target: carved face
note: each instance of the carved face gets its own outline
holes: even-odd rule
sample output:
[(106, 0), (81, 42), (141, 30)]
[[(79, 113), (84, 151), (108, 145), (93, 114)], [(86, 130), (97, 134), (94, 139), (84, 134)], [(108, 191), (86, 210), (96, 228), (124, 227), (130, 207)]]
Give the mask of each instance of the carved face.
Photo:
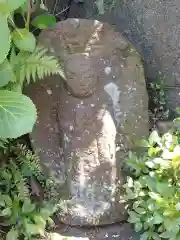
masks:
[(98, 71), (97, 73), (98, 68), (96, 62), (96, 60), (92, 57), (87, 56), (83, 54), (71, 54), (73, 55), (69, 55), (67, 61), (65, 61), (65, 68), (67, 79), (68, 90), (70, 91), (72, 95), (79, 97), (79, 96), (84, 97), (82, 96), (87, 97), (92, 95), (92, 94), (96, 89), (98, 77)]

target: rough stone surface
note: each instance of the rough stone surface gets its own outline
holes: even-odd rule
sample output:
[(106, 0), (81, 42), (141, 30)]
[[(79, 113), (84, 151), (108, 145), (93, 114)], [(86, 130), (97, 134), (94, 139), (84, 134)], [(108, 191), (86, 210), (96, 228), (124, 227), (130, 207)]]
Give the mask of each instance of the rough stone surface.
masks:
[(126, 151), (134, 146), (134, 141), (148, 134), (148, 101), (142, 64), (139, 56), (129, 42), (110, 26), (97, 21), (87, 20), (70, 19), (59, 23), (53, 28), (42, 32), (39, 38), (39, 42), (49, 48), (50, 52), (63, 60), (67, 79), (66, 84), (58, 85), (58, 77), (50, 78), (45, 82), (37, 83), (36, 88), (29, 90), (29, 94), (37, 106), (39, 112), (37, 125), (31, 135), (34, 147), (40, 149), (40, 155), (43, 163), (51, 174), (55, 176), (64, 191), (58, 190), (65, 199), (61, 220), (72, 225), (99, 225), (112, 223), (126, 219), (124, 207), (120, 200), (121, 192), (118, 187), (123, 184), (123, 175), (121, 167)]
[[(178, 0), (108, 0), (104, 0), (105, 8), (105, 14), (100, 15), (97, 9), (96, 0), (85, 0), (83, 5), (81, 4), (76, 4), (74, 0), (71, 9), (69, 13), (69, 17), (88, 18), (92, 18), (115, 25), (118, 30), (127, 36), (127, 37), (136, 47), (140, 54), (144, 57), (146, 73), (150, 81), (151, 80), (155, 79), (160, 76), (164, 77), (164, 82), (167, 87), (168, 106), (173, 110), (180, 105), (180, 69), (179, 67), (180, 61), (180, 1)], [(61, 0), (57, 6), (58, 11), (63, 8), (61, 4), (65, 4), (66, 1)]]
[(129, 224), (125, 223), (126, 224), (112, 224), (114, 225), (99, 228), (89, 229), (72, 227), (68, 227), (65, 231), (58, 231), (55, 233), (50, 234), (48, 240), (63, 240), (63, 236), (66, 237), (73, 237), (67, 239), (72, 240), (139, 240), (140, 238), (139, 234), (138, 234), (134, 232)]

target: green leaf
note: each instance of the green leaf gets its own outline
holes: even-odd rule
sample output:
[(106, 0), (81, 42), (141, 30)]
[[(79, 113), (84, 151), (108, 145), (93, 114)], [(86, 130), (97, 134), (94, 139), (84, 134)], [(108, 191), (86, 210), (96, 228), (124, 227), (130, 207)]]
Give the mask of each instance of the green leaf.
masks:
[(6, 195), (3, 195), (2, 197), (4, 201), (8, 206), (12, 206), (12, 198), (11, 200), (10, 196)]
[(22, 208), (22, 212), (24, 213), (28, 213), (32, 212), (35, 208), (35, 205), (31, 203), (30, 199), (26, 199), (23, 204)]
[(145, 232), (141, 235), (140, 240), (148, 240), (149, 236), (148, 232)]
[(180, 108), (176, 108), (176, 112), (180, 114)]
[(5, 17), (0, 17), (0, 26), (1, 36), (0, 53), (0, 63), (2, 63), (5, 59), (7, 56), (10, 49), (10, 45), (11, 39), (10, 32), (8, 27), (7, 20)]
[(152, 192), (149, 192), (148, 195), (153, 199), (157, 201), (161, 201), (162, 199), (160, 195), (156, 193)]
[(140, 221), (140, 217), (137, 213), (133, 211), (129, 211), (128, 214), (129, 212), (129, 217), (128, 222), (133, 223), (139, 223)]
[(136, 212), (140, 214), (145, 214), (146, 212), (147, 211), (143, 208), (139, 207), (135, 209)]
[(156, 153), (159, 153), (161, 149), (162, 148), (156, 147), (151, 147), (148, 149), (148, 153), (149, 157), (152, 157), (154, 154), (154, 156), (158, 154)]
[(155, 240), (161, 240), (161, 239), (157, 233), (153, 232), (151, 235), (151, 237)]
[(0, 117), (1, 121), (0, 128), (0, 138), (16, 138), (27, 133), (31, 132), (36, 120), (37, 115), (36, 113), (36, 109), (32, 101), (27, 97), (23, 95), (18, 93), (5, 90), (0, 90)]
[(180, 211), (180, 202), (178, 202), (175, 207), (176, 207), (176, 210), (179, 211)]
[(155, 224), (159, 224), (163, 222), (163, 217), (156, 213), (155, 212), (153, 219), (153, 223)]
[(0, 212), (0, 216), (5, 217), (9, 217), (11, 214), (11, 208), (6, 208), (4, 209)]
[(33, 53), (24, 52), (20, 52), (18, 55), (18, 62), (15, 69), (19, 80), (22, 82), (26, 79), (28, 84), (32, 79), (34, 82), (38, 79), (42, 79), (46, 76), (50, 76), (52, 74), (57, 74), (61, 76), (65, 79), (65, 75), (61, 65), (57, 59), (51, 56), (48, 56), (47, 51), (48, 50), (38, 46)]
[(43, 219), (46, 220), (50, 217), (48, 216), (51, 216), (52, 212), (49, 210), (45, 208), (43, 208), (40, 210), (40, 214)]
[(147, 140), (143, 139), (138, 141), (137, 140), (136, 145), (140, 147), (146, 147), (144, 148), (148, 147), (146, 148), (150, 147), (150, 146)]
[(35, 223), (45, 229), (46, 223), (46, 221), (40, 216), (34, 216), (34, 218), (33, 218)]
[(173, 237), (174, 234), (171, 232), (165, 231), (167, 232), (163, 232), (160, 236), (161, 238), (165, 238), (169, 239), (169, 238)]
[(55, 16), (54, 16), (50, 14), (46, 13), (47, 14), (42, 14), (33, 19), (31, 23), (34, 27), (41, 29), (45, 29), (52, 26), (52, 25), (56, 24), (56, 20)]
[(161, 140), (161, 138), (159, 136), (157, 131), (153, 131), (150, 135), (148, 140), (151, 146), (155, 144), (160, 142)]
[(143, 226), (141, 222), (139, 222), (135, 224), (135, 231), (137, 232), (141, 231)]
[(167, 159), (159, 158), (154, 158), (152, 161), (156, 164), (160, 165), (162, 167), (160, 168), (165, 168), (166, 169), (170, 167), (171, 165), (171, 161), (165, 160)]
[(171, 185), (170, 187), (167, 181), (167, 183), (161, 182), (157, 182), (156, 188), (158, 192), (159, 193), (163, 196), (167, 196), (171, 197), (172, 196), (174, 192), (174, 189)]
[(26, 230), (27, 234), (32, 235), (37, 235), (38, 234), (42, 236), (44, 235), (44, 229), (41, 227), (39, 225), (26, 223)]
[(176, 234), (180, 232), (180, 228), (179, 224), (175, 224), (171, 227), (171, 231)]
[(9, 81), (15, 81), (15, 76), (13, 72), (12, 67), (8, 60), (6, 58), (3, 63), (0, 64), (0, 87), (2, 87), (6, 85)]
[(8, 4), (4, 1), (5, 2), (0, 2), (0, 18), (3, 17), (8, 17), (8, 16), (11, 12), (12, 11)]
[(6, 240), (18, 240), (18, 238), (19, 234), (17, 230), (13, 229), (12, 229), (7, 233)]
[(11, 10), (12, 11), (16, 10), (18, 8), (24, 4), (27, 0), (3, 0)]
[(25, 28), (23, 29), (17, 29), (13, 31), (12, 36), (13, 41), (17, 48), (24, 51), (33, 52), (35, 50), (36, 44), (36, 40), (33, 34), (26, 29)]

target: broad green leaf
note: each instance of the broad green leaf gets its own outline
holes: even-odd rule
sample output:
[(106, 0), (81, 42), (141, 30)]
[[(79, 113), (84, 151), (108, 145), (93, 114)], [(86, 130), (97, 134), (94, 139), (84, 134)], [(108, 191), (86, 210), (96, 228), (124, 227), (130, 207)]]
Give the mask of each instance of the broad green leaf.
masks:
[(139, 207), (135, 209), (136, 212), (140, 214), (145, 214), (146, 212), (147, 211), (143, 208)]
[(179, 224), (174, 224), (172, 225), (170, 230), (174, 233), (176, 234), (180, 232), (180, 228)]
[(11, 10), (12, 11), (16, 10), (18, 8), (24, 4), (27, 0), (1, 0), (1, 2), (3, 2), (7, 4), (7, 5)]
[(2, 197), (4, 201), (8, 206), (12, 206), (12, 200), (9, 195), (3, 195)]
[(176, 205), (176, 210), (179, 211), (180, 211), (180, 203), (179, 201)]
[(148, 193), (151, 198), (159, 202), (163, 201), (162, 200), (161, 196), (159, 194), (152, 192), (150, 192)]
[(5, 86), (8, 82), (13, 81), (14, 83), (15, 79), (15, 76), (13, 72), (12, 67), (8, 60), (6, 58), (3, 63), (0, 64), (0, 87), (1, 87)]
[(156, 213), (155, 212), (153, 219), (153, 223), (155, 224), (159, 224), (163, 222), (163, 217), (160, 215)]
[(56, 20), (55, 16), (45, 13), (47, 14), (42, 14), (34, 18), (31, 23), (34, 27), (41, 29), (45, 29), (52, 26), (52, 25), (56, 24)]
[(43, 219), (46, 220), (48, 219), (52, 212), (48, 209), (44, 208), (43, 207), (40, 211), (40, 214)]
[(171, 164), (171, 161), (165, 160), (167, 159), (159, 158), (155, 158), (152, 160), (155, 164), (159, 164), (161, 167), (161, 168), (165, 169), (170, 168)]
[(180, 108), (176, 108), (176, 112), (180, 114)]
[(1, 0), (0, 5), (0, 18), (3, 17), (8, 17), (8, 16), (11, 12), (12, 11), (8, 4), (7, 4), (5, 0), (3, 0), (5, 1)]
[(49, 217), (47, 220), (47, 224), (51, 227), (52, 227), (56, 224), (55, 223), (52, 218)]
[(160, 142), (161, 139), (160, 138), (157, 131), (153, 131), (150, 135), (148, 140), (151, 146), (155, 144)]
[(166, 183), (164, 182), (157, 182), (156, 187), (156, 188), (159, 194), (160, 192), (161, 196), (171, 197), (174, 193), (174, 189), (171, 185), (170, 187), (167, 181)]
[(148, 161), (147, 160), (146, 165), (150, 168), (154, 168), (156, 164), (152, 161), (152, 159)]
[(149, 237), (148, 232), (145, 232), (141, 235), (140, 240), (148, 240)]
[(150, 146), (147, 140), (143, 139), (141, 140), (136, 142), (136, 145), (140, 147), (146, 147), (144, 148), (148, 147), (146, 148), (150, 147)]
[(26, 223), (26, 232), (30, 235), (37, 235), (38, 234), (42, 236), (44, 235), (44, 228), (40, 227), (39, 225)]
[(1, 37), (0, 44), (1, 42), (0, 47), (0, 64), (4, 61), (7, 56), (10, 49), (10, 45), (11, 39), (10, 32), (8, 27), (7, 20), (5, 17), (0, 17), (0, 27)]
[(131, 177), (127, 177), (127, 185), (129, 188), (133, 187), (133, 179)]
[(161, 148), (159, 147), (151, 147), (148, 149), (148, 153), (149, 157), (155, 156), (156, 154), (160, 152)]
[(23, 204), (22, 208), (22, 212), (24, 213), (28, 213), (32, 212), (35, 208), (35, 205), (31, 203), (30, 199), (26, 199)]
[(129, 217), (128, 222), (133, 223), (139, 223), (140, 221), (140, 217), (137, 213), (133, 211), (129, 211), (128, 214), (129, 212)]
[(35, 50), (36, 44), (36, 40), (33, 34), (26, 29), (25, 28), (23, 29), (17, 29), (13, 31), (12, 36), (13, 41), (17, 48), (24, 51), (33, 52)]
[(162, 239), (158, 236), (160, 235), (154, 232), (151, 234), (151, 237), (155, 240), (160, 240)]
[(23, 95), (18, 93), (5, 90), (0, 90), (0, 121), (1, 119), (0, 128), (0, 138), (16, 138), (27, 133), (31, 132), (35, 123), (37, 115), (36, 113), (36, 109), (32, 101), (27, 97)]
[(0, 216), (5, 217), (9, 217), (11, 214), (11, 208), (6, 208), (4, 209), (0, 212)]
[(169, 217), (170, 217), (174, 216), (175, 212), (173, 208), (172, 209), (168, 209), (163, 212), (163, 215)]
[(135, 231), (138, 232), (142, 230), (143, 226), (141, 222), (139, 222), (135, 224)]
[(17, 230), (13, 229), (12, 229), (7, 233), (6, 240), (18, 240), (18, 238), (19, 234)]
[(40, 216), (34, 216), (34, 218), (33, 218), (35, 223), (45, 229), (46, 223), (46, 221)]
[(171, 232), (165, 231), (167, 232), (163, 232), (160, 236), (161, 238), (165, 238), (168, 239), (172, 237), (173, 237), (174, 234)]

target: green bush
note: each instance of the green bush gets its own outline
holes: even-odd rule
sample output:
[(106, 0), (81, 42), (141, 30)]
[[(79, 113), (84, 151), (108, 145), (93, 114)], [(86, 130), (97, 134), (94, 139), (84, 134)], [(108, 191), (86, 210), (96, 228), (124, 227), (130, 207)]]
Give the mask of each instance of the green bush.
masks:
[[(31, 5), (32, 1), (30, 0), (11, 0), (7, 1), (0, 1), (0, 27), (1, 33), (0, 56), (0, 117), (1, 121), (0, 128), (0, 138), (4, 139), (9, 138), (15, 138), (32, 131), (32, 129), (36, 120), (36, 108), (30, 99), (22, 94), (23, 86), (25, 82), (29, 83), (30, 79), (34, 80), (41, 79), (45, 76), (52, 74), (59, 74), (64, 77), (63, 72), (59, 63), (55, 58), (46, 54), (47, 51), (43, 47), (37, 46), (36, 38), (30, 30), (30, 24), (39, 29), (43, 29), (50, 26), (56, 22), (55, 17), (44, 12), (32, 19), (31, 17), (32, 13)], [(16, 26), (15, 15), (20, 14), (24, 22), (24, 27), (20, 28)]]
[(126, 164), (130, 170), (132, 175), (128, 177), (127, 182), (124, 186), (126, 194), (124, 200), (128, 203), (127, 206), (129, 217), (128, 221), (134, 225), (137, 232), (142, 231), (141, 240), (153, 239), (156, 240), (165, 239), (176, 240), (180, 240), (180, 160), (179, 129), (174, 129), (160, 137), (156, 131), (152, 132), (148, 140), (143, 140), (139, 142), (139, 145), (145, 149), (140, 152), (134, 153), (130, 152)]
[[(27, 240), (38, 239), (37, 236), (44, 236), (47, 225), (53, 224), (53, 221), (50, 217), (56, 209), (56, 205), (51, 203), (50, 201), (42, 201), (43, 196), (45, 191), (49, 191), (48, 178), (42, 172), (39, 160), (36, 155), (32, 154), (32, 152), (22, 145), (6, 144), (4, 146), (5, 155), (8, 159), (1, 165), (0, 170), (0, 238), (6, 237), (6, 240), (10, 240), (27, 239)], [(8, 233), (1, 236), (2, 230), (3, 228)], [(2, 148), (1, 151), (2, 154)]]

